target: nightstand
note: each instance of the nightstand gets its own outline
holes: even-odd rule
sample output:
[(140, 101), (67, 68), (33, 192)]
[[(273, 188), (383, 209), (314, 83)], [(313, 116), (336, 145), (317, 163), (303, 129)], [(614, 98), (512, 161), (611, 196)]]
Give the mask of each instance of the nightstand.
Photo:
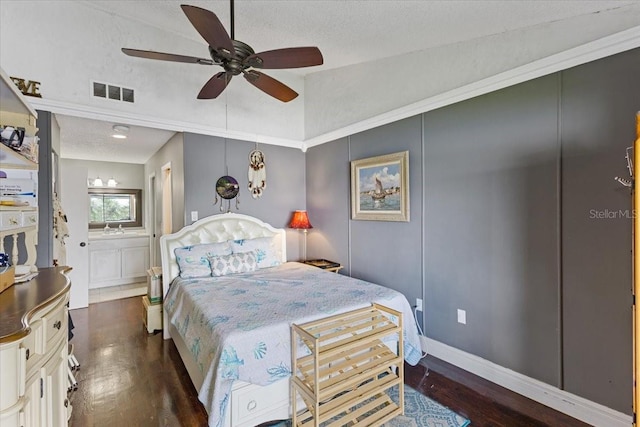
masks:
[(313, 260), (302, 261), (304, 263), (325, 270), (338, 273), (343, 267), (342, 265), (336, 262), (331, 261), (324, 259), (317, 259)]
[(143, 307), (143, 322), (146, 329), (148, 333), (153, 333), (158, 330), (162, 330), (162, 317), (163, 303), (151, 304), (149, 299), (147, 295), (142, 297)]

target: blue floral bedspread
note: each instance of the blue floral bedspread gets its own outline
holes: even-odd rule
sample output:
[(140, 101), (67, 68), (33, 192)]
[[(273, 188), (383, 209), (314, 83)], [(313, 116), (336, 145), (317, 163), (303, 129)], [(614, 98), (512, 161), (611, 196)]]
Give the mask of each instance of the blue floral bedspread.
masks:
[(404, 335), (404, 358), (411, 365), (417, 364), (421, 357), (420, 343), (411, 307), (403, 294), (388, 288), (295, 262), (290, 262), (279, 266), (257, 270), (253, 272), (226, 276), (189, 279), (176, 279), (168, 292), (164, 308), (168, 311), (169, 319), (182, 336), (205, 378), (198, 397), (209, 413), (209, 427), (222, 426), (233, 381), (237, 380), (262, 385), (289, 378), (291, 374), (291, 323), (302, 323), (367, 306), (375, 302), (403, 313)]

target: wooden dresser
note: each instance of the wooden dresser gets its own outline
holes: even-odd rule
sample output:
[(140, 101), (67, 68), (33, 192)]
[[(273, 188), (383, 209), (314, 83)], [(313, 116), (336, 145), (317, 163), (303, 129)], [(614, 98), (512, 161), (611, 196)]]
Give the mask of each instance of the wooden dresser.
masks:
[(0, 294), (0, 399), (0, 423), (1, 427), (66, 426), (71, 409), (67, 397), (68, 321), (67, 303), (69, 299), (70, 282), (65, 273), (69, 271), (68, 267), (40, 268), (37, 277), (27, 282), (14, 285)]

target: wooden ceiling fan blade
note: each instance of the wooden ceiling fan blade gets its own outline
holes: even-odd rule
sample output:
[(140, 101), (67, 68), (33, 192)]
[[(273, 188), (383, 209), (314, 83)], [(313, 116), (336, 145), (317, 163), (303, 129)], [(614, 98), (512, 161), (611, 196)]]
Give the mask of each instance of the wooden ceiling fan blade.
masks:
[(256, 87), (269, 95), (274, 97), (279, 100), (284, 102), (288, 102), (296, 98), (298, 94), (286, 85), (271, 77), (265, 74), (255, 70), (250, 70), (243, 73), (246, 80)]
[(122, 48), (122, 52), (129, 56), (149, 59), (188, 63), (193, 63), (207, 65), (212, 65), (214, 60), (187, 56), (167, 53), (134, 49)]
[(257, 53), (249, 56), (244, 62), (249, 65), (257, 68), (272, 69), (298, 68), (321, 65), (323, 64), (323, 57), (320, 51), (317, 47), (295, 47), (293, 48), (287, 48), (279, 49)]
[(199, 99), (211, 99), (215, 98), (221, 94), (224, 90), (228, 84), (232, 77), (232, 75), (225, 72), (219, 72), (212, 77), (202, 88), (200, 92), (197, 97)]
[(182, 10), (195, 28), (208, 44), (213, 49), (222, 54), (226, 54), (231, 57), (235, 55), (235, 50), (232, 41), (224, 27), (216, 15), (211, 11), (194, 6), (186, 5), (181, 5)]

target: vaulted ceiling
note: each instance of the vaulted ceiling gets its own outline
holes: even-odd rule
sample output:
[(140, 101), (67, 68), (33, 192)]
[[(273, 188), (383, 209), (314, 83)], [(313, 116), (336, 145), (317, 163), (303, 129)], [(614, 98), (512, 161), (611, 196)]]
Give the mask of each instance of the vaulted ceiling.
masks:
[[(588, 51), (610, 53), (607, 46), (617, 44), (620, 50), (640, 46), (640, 1), (517, 1), (303, 0), (236, 0), (234, 16), (235, 36), (258, 51), (297, 46), (318, 46), (325, 57), (323, 66), (294, 70), (264, 70), (301, 94), (293, 102), (282, 104), (240, 79), (235, 79), (217, 100), (196, 101), (199, 89), (220, 67), (145, 60), (123, 56), (121, 46), (208, 58), (207, 45), (183, 14), (178, 1), (23, 1), (1, 0), (0, 65), (8, 74), (42, 82), (43, 99), (34, 103), (61, 116), (61, 156), (127, 162), (125, 148), (97, 151), (88, 140), (101, 138), (98, 134), (118, 122), (144, 128), (161, 128), (170, 131), (153, 135), (161, 139), (182, 130), (296, 147), (320, 143), (482, 92), (497, 77), (512, 73), (502, 80), (517, 82), (519, 73), (528, 79), (550, 59), (572, 51), (561, 60), (570, 65), (572, 55), (588, 59)], [(136, 89), (136, 103), (132, 105), (94, 98), (89, 94), (92, 80)], [(229, 2), (194, 0), (187, 3), (213, 11), (229, 31), (230, 15)], [(138, 163), (166, 141), (159, 141), (136, 158)], [(85, 120), (107, 120), (109, 126), (95, 126)]]

